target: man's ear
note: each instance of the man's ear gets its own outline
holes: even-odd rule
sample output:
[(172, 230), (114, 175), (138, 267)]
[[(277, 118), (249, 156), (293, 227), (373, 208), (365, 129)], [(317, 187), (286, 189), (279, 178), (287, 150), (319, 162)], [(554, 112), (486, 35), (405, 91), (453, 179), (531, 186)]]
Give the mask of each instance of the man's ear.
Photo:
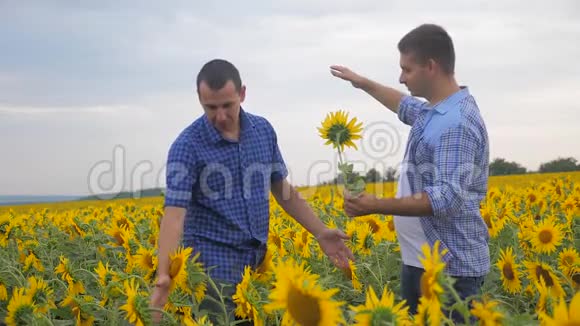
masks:
[(239, 96), (240, 94), (240, 102), (243, 102), (245, 100), (246, 92), (246, 86), (244, 85), (242, 85), (240, 89)]
[(435, 71), (437, 68), (437, 63), (434, 59), (430, 58), (427, 62), (427, 67), (430, 73), (435, 72)]

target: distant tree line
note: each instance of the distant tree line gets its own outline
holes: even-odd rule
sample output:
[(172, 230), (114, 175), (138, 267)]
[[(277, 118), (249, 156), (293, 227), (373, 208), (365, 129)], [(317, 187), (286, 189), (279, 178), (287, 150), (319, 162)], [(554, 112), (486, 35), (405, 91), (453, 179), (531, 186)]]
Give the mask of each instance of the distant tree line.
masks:
[(132, 192), (128, 191), (125, 191), (117, 193), (102, 194), (89, 196), (80, 198), (79, 200), (97, 200), (104, 199), (108, 200), (117, 199), (126, 199), (147, 197), (151, 197), (164, 196), (165, 189), (161, 188), (151, 188)]
[[(572, 157), (568, 157), (564, 158), (561, 157), (541, 164), (538, 171), (529, 171), (517, 162), (509, 161), (503, 158), (495, 158), (489, 165), (489, 172), (490, 176), (503, 175), (524, 174), (529, 173), (546, 173), (561, 172), (580, 171), (580, 165), (576, 159)], [(397, 181), (398, 175), (398, 170), (392, 167), (389, 167), (382, 173), (374, 168), (369, 169), (364, 176), (367, 183)], [(321, 183), (321, 185), (336, 184), (343, 184), (342, 176), (338, 176), (331, 180)], [(362, 173), (357, 174), (362, 175)]]
[[(398, 176), (398, 172), (394, 167), (389, 167), (383, 174), (379, 171), (374, 168), (369, 169), (364, 176), (365, 178), (365, 182), (370, 183), (384, 182), (395, 181)], [(344, 182), (342, 176), (338, 174), (338, 176), (329, 181), (323, 182), (318, 185), (339, 184), (343, 184)], [(358, 176), (363, 174), (359, 172), (355, 172)]]
[(568, 157), (564, 158), (560, 157), (558, 158), (541, 164), (538, 171), (527, 171), (527, 169), (516, 162), (509, 162), (502, 158), (496, 158), (490, 163), (489, 168), (490, 175), (499, 175), (522, 174), (535, 172), (544, 173), (563, 172), (580, 171), (580, 165), (576, 159), (572, 157)]

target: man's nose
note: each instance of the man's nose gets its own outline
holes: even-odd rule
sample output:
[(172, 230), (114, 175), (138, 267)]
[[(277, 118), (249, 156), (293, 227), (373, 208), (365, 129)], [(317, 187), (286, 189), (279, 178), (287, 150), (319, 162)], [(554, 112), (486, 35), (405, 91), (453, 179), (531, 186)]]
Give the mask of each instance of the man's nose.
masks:
[(216, 119), (221, 122), (226, 120), (227, 118), (226, 112), (225, 109), (219, 108), (217, 111), (216, 115)]

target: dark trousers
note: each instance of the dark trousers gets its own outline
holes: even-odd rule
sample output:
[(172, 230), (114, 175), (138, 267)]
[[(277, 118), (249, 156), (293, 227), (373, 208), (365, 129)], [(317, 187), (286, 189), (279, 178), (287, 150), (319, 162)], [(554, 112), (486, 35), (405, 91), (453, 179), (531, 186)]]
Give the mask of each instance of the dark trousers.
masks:
[[(417, 313), (418, 302), (421, 295), (420, 286), (420, 280), (424, 270), (413, 266), (403, 265), (401, 273), (401, 296), (407, 303), (409, 307), (409, 314), (414, 315)], [(454, 288), (458, 295), (463, 300), (470, 296), (479, 294), (484, 280), (484, 276), (479, 277), (453, 277), (455, 280)], [(453, 311), (451, 317), (455, 323), (466, 323), (460, 313), (456, 311)], [(449, 296), (450, 303), (453, 304), (453, 298)], [(470, 323), (476, 322), (473, 319)]]

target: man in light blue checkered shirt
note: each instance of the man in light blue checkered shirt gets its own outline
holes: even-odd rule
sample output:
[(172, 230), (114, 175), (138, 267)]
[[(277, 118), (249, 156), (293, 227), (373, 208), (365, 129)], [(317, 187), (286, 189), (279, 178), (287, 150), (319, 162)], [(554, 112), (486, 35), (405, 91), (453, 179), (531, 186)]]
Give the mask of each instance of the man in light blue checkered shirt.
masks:
[[(411, 127), (400, 178), (397, 198), (379, 198), (369, 194), (345, 200), (345, 210), (349, 216), (358, 216), (373, 213), (395, 215), (395, 223), (403, 260), (401, 279), (402, 295), (409, 305), (411, 313), (415, 314), (420, 294), (420, 278), (423, 272), (419, 257), (423, 243), (428, 243), (431, 247), (439, 240), (441, 249), (447, 249), (448, 253), (442, 258), (446, 263), (446, 272), (456, 278), (455, 287), (462, 299), (479, 292), (485, 275), (490, 271), (490, 260), (488, 244), (489, 237), (487, 228), (480, 214), (480, 204), (487, 192), (489, 148), (487, 131), (475, 100), (466, 87), (460, 87), (454, 77), (455, 54), (452, 40), (444, 29), (437, 25), (425, 24), (416, 28), (403, 37), (399, 43), (401, 73), (400, 82), (406, 85), (412, 96), (406, 95), (392, 88), (381, 85), (357, 74), (342, 66), (331, 66), (331, 74), (350, 82), (356, 87), (365, 91), (398, 115), (400, 120)], [(421, 101), (415, 97), (427, 98), (427, 102)]]
[[(285, 211), (315, 236), (323, 252), (340, 268), (347, 268), (349, 259), (353, 259), (352, 253), (345, 245), (346, 235), (340, 230), (327, 228), (286, 179), (288, 172), (277, 143), (276, 132), (265, 118), (248, 113), (241, 107), (246, 89), (235, 66), (225, 60), (215, 59), (202, 66), (197, 78), (198, 97), (205, 113), (181, 132), (170, 148), (166, 167), (167, 187), (165, 198), (165, 211), (161, 223), (159, 234), (158, 266), (156, 288), (151, 299), (153, 307), (162, 308), (166, 302), (169, 292), (169, 255), (178, 247), (182, 235), (185, 246), (192, 247), (206, 267), (215, 282), (228, 284), (226, 302), (228, 311), (231, 315), (235, 307), (231, 298), (236, 284), (241, 281), (245, 266), (257, 267), (264, 259), (269, 228), (269, 196), (270, 192)], [(206, 309), (220, 309), (207, 304)], [(154, 318), (159, 319), (159, 313)]]

